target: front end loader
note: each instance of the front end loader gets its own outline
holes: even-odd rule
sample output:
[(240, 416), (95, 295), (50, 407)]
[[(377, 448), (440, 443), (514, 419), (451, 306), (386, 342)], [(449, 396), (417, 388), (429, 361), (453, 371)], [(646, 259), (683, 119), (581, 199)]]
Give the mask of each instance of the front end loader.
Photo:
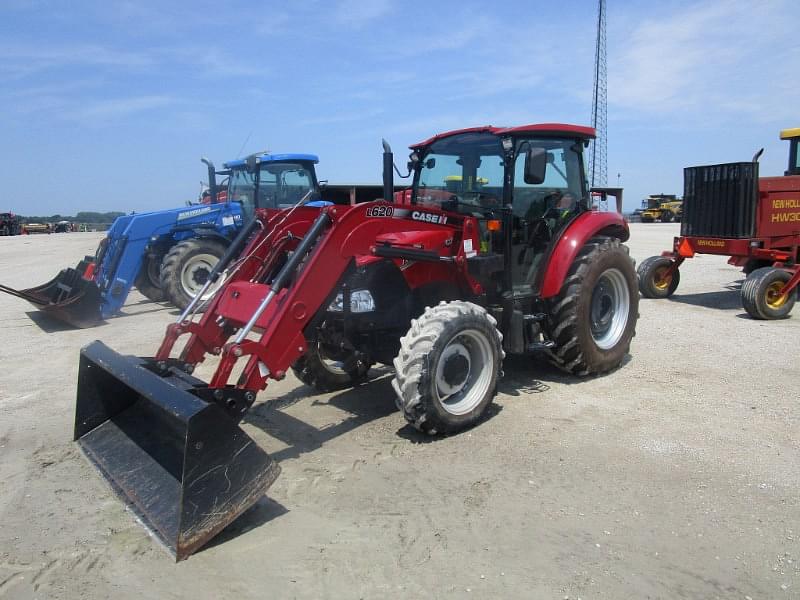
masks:
[[(210, 274), (205, 287), (217, 289), (201, 315), (197, 297), (169, 327), (156, 354), (147, 358), (122, 356), (97, 341), (82, 349), (74, 437), (111, 485), (180, 560), (195, 551), (262, 496), (280, 469), (238, 425), (263, 388), (293, 371), (301, 380), (322, 390), (361, 382), (375, 362), (394, 366), (396, 402), (407, 423), (428, 435), (452, 433), (478, 424), (494, 397), (505, 354), (542, 355), (565, 371), (577, 376), (601, 374), (618, 367), (628, 352), (638, 314), (635, 271), (623, 242), (628, 238), (627, 224), (619, 213), (594, 210), (584, 171), (583, 149), (595, 135), (591, 128), (554, 123), (511, 128), (481, 127), (438, 135), (412, 147), (408, 169), (414, 180), (409, 194), (400, 194), (395, 202), (378, 201), (357, 205), (308, 208), (308, 194), (290, 208), (278, 211), (259, 210)], [(192, 377), (193, 369), (210, 354), (220, 359), (208, 383)], [(384, 198), (393, 198), (393, 159), (387, 144), (384, 148)]]
[(218, 197), (216, 175), (228, 176), (226, 201), (123, 216), (115, 220), (94, 256), (88, 256), (75, 268), (64, 269), (50, 282), (20, 291), (0, 284), (0, 290), (28, 301), (41, 311), (74, 327), (92, 327), (120, 312), (132, 287), (136, 287), (146, 298), (156, 302), (167, 301), (183, 310), (203, 286), (209, 273), (256, 207), (277, 209), (294, 203), (301, 196), (309, 191), (320, 194), (314, 167), (319, 158), (309, 154), (275, 154), (263, 153), (226, 163), (224, 171), (216, 171), (213, 164), (205, 158), (214, 199)]

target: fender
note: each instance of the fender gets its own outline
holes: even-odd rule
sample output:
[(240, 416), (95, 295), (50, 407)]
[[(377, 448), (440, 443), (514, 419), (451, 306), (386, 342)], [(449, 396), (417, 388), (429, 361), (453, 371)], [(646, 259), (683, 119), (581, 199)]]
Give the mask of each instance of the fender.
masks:
[(620, 213), (608, 212), (586, 211), (578, 216), (570, 223), (555, 245), (550, 254), (548, 263), (541, 280), (541, 298), (551, 298), (559, 293), (566, 277), (578, 253), (588, 240), (599, 235), (619, 238), (623, 242), (628, 240), (630, 236), (628, 225)]

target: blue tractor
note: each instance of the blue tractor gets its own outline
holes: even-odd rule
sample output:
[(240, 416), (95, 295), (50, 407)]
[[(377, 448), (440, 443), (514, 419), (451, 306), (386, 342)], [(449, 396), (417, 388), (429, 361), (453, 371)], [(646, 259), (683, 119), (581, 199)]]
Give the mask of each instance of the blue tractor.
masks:
[[(0, 291), (25, 299), (44, 312), (75, 327), (90, 327), (120, 312), (132, 287), (137, 287), (142, 294), (153, 301), (168, 301), (183, 310), (206, 283), (210, 271), (257, 208), (288, 208), (310, 194), (318, 201), (319, 189), (315, 168), (319, 157), (308, 154), (278, 154), (260, 153), (226, 163), (223, 170), (217, 171), (209, 160), (201, 159), (208, 166), (209, 186), (208, 203), (154, 212), (122, 216), (115, 220), (94, 256), (88, 256), (75, 268), (64, 269), (52, 280), (39, 286), (19, 291), (0, 284)], [(220, 190), (216, 182), (217, 176), (227, 177), (227, 184)]]

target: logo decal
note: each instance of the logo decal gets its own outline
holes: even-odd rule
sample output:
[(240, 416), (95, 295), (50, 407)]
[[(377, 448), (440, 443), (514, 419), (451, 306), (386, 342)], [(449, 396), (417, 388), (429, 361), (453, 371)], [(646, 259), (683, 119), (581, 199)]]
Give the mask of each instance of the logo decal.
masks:
[(179, 213), (177, 217), (177, 221), (183, 220), (208, 213), (212, 211), (212, 207), (203, 207)]
[(428, 213), (414, 210), (411, 214), (411, 219), (425, 222), (429, 223), (440, 224), (445, 224), (447, 221), (447, 216), (442, 214)]

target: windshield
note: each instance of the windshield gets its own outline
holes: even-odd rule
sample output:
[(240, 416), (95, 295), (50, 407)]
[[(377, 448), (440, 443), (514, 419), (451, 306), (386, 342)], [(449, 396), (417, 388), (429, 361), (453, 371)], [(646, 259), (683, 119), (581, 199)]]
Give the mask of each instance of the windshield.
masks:
[(502, 199), (504, 165), (500, 140), (496, 135), (484, 133), (467, 133), (442, 139), (433, 144), (423, 158), (419, 176), (416, 203), (424, 205), (435, 205), (447, 210), (461, 210), (468, 212), (474, 210), (499, 206)]
[[(250, 172), (243, 168), (236, 169), (231, 172), (228, 187), (228, 198), (241, 203), (243, 212), (247, 215), (252, 214), (255, 205), (261, 208), (285, 208), (295, 205), (310, 189), (316, 189), (316, 184), (311, 171), (300, 163), (270, 162), (263, 162), (257, 172)], [(253, 201), (257, 192), (257, 202)]]
[[(447, 210), (459, 210), (463, 212), (473, 212), (502, 206), (505, 164), (500, 138), (494, 134), (481, 132), (455, 135), (434, 142), (422, 159), (419, 171), (416, 202), (423, 205), (435, 205)], [(541, 216), (551, 208), (575, 209), (585, 204), (584, 192), (585, 186), (581, 147), (573, 140), (546, 138), (516, 139), (516, 155), (513, 172), (513, 213), (522, 217)], [(543, 149), (548, 157), (544, 180), (538, 184), (527, 184), (524, 179), (525, 156), (529, 148)]]
[(258, 186), (259, 208), (287, 208), (294, 205), (307, 194), (309, 190), (315, 189), (315, 183), (309, 169), (298, 163), (284, 163), (266, 162), (261, 164)]

